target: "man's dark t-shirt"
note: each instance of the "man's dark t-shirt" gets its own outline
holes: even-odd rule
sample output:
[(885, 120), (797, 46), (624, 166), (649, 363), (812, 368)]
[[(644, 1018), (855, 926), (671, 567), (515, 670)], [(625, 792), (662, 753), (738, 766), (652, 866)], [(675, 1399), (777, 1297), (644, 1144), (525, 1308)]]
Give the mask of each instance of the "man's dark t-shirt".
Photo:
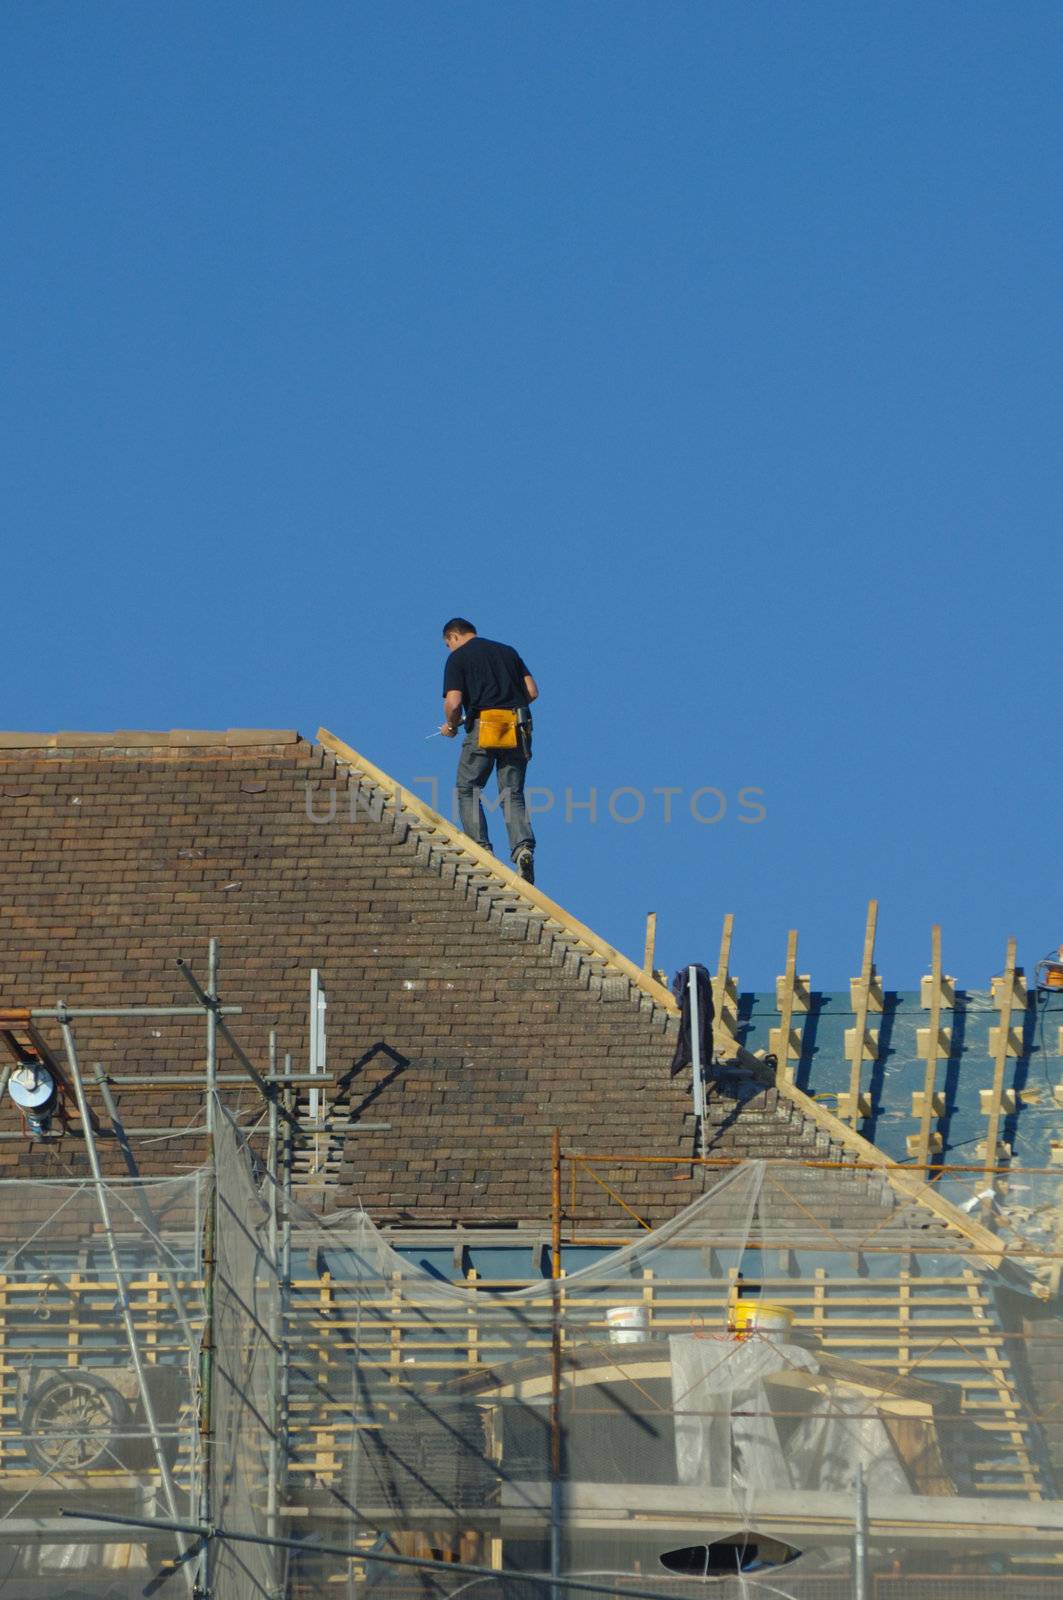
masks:
[(453, 690), (460, 690), (467, 726), (483, 709), (520, 709), (529, 703), (523, 680), (530, 673), (519, 654), (510, 646), (475, 636), (448, 655), (444, 677), (444, 695)]

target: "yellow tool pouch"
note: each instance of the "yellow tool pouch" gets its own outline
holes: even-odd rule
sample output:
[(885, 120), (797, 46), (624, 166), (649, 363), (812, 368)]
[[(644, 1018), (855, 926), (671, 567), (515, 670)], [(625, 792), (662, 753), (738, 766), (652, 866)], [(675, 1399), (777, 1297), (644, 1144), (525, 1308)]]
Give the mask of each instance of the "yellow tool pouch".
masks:
[(518, 742), (518, 719), (516, 710), (504, 709), (486, 709), (479, 712), (479, 748), (484, 749), (516, 749)]

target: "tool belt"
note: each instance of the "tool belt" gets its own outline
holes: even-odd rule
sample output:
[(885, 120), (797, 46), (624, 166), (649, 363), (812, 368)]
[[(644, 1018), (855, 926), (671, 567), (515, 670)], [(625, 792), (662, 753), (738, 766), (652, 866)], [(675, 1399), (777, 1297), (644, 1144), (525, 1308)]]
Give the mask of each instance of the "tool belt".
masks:
[(518, 714), (516, 710), (508, 709), (483, 709), (479, 712), (478, 723), (479, 745), (481, 749), (516, 749), (518, 744)]
[(519, 709), (482, 709), (478, 714), (478, 742), (480, 748), (489, 750), (522, 749), (526, 756), (530, 756), (530, 714), (526, 706)]

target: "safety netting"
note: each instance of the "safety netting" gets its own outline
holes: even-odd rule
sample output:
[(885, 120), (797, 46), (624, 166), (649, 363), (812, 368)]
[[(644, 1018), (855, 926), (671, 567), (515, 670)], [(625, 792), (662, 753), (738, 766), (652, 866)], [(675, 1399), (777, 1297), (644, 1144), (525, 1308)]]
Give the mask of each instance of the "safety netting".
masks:
[(459, 1594), (538, 1600), (593, 1594), (803, 1600), (823, 1597), (1042, 1600), (1063, 1595), (1063, 1325), (1049, 1179), (1031, 1209), (1043, 1222), (1035, 1245), (1000, 1218), (985, 1186), (945, 1197), (905, 1172), (754, 1161), (705, 1178), (706, 1192), (665, 1224), (573, 1271), (536, 1253), (533, 1282), (454, 1281), (396, 1251), (363, 1212), (318, 1216), (296, 1205), (260, 1168), (236, 1125), (217, 1105), (215, 1173), (151, 1182), (0, 1185), (0, 1600), (114, 1600), (199, 1593), (225, 1600), (292, 1600), (327, 1595), (393, 1600), (456, 1600)]
[(177, 1559), (190, 1542), (156, 1523), (180, 1521), (197, 1514), (202, 1470), (197, 1399), (197, 1366), (203, 1322), (201, 1246), (210, 1192), (209, 1173), (152, 1181), (0, 1182), (0, 1594), (7, 1600), (131, 1600), (151, 1580), (163, 1596), (189, 1593), (193, 1572)]
[[(232, 1318), (230, 1347), (217, 1355), (231, 1392), (221, 1459), (240, 1464), (219, 1487), (218, 1521), (260, 1541), (258, 1567), (234, 1546), (224, 1556), (228, 1596), (337, 1594), (448, 1599), (467, 1592), (532, 1600), (590, 1593), (738, 1597), (917, 1596), (1063, 1596), (1063, 1507), (1053, 1413), (1063, 1400), (1063, 1328), (1056, 1303), (1014, 1243), (930, 1192), (912, 1175), (755, 1161), (730, 1170), (667, 1224), (578, 1271), (526, 1285), (450, 1282), (397, 1254), (367, 1216), (284, 1210), (291, 1271), (278, 1264), (276, 1193), (256, 1185), (232, 1127), (219, 1169), (219, 1229), (233, 1216), (245, 1263), (231, 1275), (252, 1316)], [(280, 1313), (248, 1298), (253, 1272)]]

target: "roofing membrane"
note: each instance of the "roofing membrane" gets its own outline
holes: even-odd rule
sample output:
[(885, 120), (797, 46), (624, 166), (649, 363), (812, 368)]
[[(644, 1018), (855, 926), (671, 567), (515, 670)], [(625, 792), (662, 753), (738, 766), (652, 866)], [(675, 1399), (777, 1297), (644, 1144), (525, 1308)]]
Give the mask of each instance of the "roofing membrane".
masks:
[[(1000, 1136), (1010, 1147), (1016, 1165), (1047, 1168), (1052, 1162), (1053, 1141), (1063, 1140), (1063, 1105), (1054, 1099), (1054, 1090), (1063, 1084), (1063, 992), (1034, 991), (1012, 1025), (1021, 1043), (1021, 1053), (1007, 1057), (1003, 1087), (1011, 1105), (1003, 1117)], [(956, 989), (955, 1005), (941, 1011), (940, 1026), (951, 1038), (937, 1068), (937, 1086), (944, 1098), (944, 1111), (932, 1121), (943, 1140), (939, 1160), (950, 1165), (984, 1165), (980, 1143), (986, 1139), (987, 1115), (981, 1096), (992, 1088), (994, 1065), (989, 1032), (999, 1025), (999, 1009), (989, 990)], [(928, 1008), (917, 991), (886, 991), (881, 1011), (870, 1019), (878, 1032), (875, 1057), (863, 1067), (863, 1083), (871, 1102), (871, 1114), (860, 1121), (860, 1131), (894, 1161), (910, 1161), (907, 1138), (919, 1128), (919, 1118), (913, 1111), (913, 1095), (923, 1092), (927, 1058), (917, 1035), (928, 1027)], [(801, 1016), (802, 1045), (794, 1080), (803, 1091), (832, 1107), (849, 1088), (850, 1070), (845, 1035), (854, 1026), (855, 1012), (849, 993), (812, 991), (807, 1012)], [(769, 1049), (771, 1031), (779, 1026), (777, 996), (761, 992), (741, 995), (739, 1009), (742, 1042), (751, 1050)]]

